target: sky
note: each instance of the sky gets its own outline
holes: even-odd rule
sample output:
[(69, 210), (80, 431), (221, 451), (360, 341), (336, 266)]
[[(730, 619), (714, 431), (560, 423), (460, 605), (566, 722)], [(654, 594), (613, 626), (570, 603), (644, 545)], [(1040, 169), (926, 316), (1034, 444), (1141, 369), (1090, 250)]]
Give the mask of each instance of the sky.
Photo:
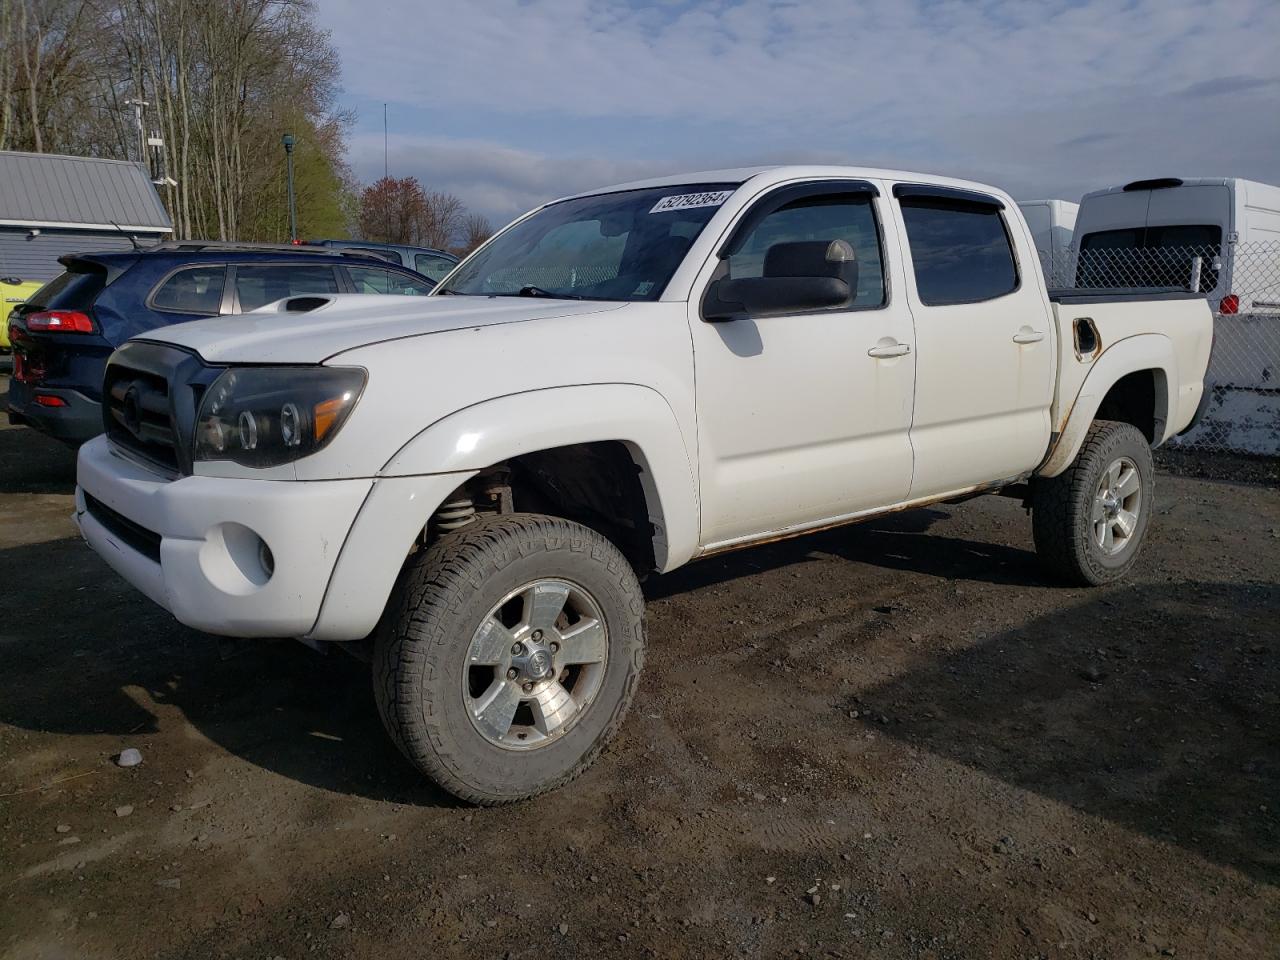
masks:
[(1239, 176), (1280, 184), (1280, 2), (1270, 0), (601, 0), (316, 0), (317, 12), (342, 60), (342, 106), (355, 114), (348, 158), (362, 183), (376, 180), (384, 170), (383, 103), (388, 104), (388, 171), (454, 194), (497, 225), (542, 202), (582, 190), (655, 175), (775, 162), (850, 163), (947, 174), (993, 183), (1021, 199), (1052, 197), (1074, 200), (1090, 190), (1154, 176)]

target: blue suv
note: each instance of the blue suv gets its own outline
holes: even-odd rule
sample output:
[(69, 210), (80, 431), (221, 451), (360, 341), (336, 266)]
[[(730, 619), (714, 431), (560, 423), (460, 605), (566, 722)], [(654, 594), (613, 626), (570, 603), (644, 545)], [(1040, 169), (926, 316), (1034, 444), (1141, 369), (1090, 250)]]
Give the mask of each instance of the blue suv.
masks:
[(59, 258), (66, 270), (12, 312), (8, 329), (14, 356), (9, 392), (9, 422), (30, 426), (75, 446), (103, 432), (101, 390), (107, 357), (126, 339), (159, 327), (200, 319), (240, 313), (292, 296), (343, 293), (427, 295), (436, 281), (372, 255), (349, 251), (307, 247), (176, 242), (129, 252), (90, 253)]

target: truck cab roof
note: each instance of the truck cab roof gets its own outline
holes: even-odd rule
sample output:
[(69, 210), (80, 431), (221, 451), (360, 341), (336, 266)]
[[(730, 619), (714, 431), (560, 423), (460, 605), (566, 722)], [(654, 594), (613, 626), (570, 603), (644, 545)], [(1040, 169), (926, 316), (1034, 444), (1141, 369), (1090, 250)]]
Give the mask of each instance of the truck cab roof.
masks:
[(838, 179), (866, 179), (902, 181), (932, 185), (957, 187), (1006, 197), (1004, 192), (983, 183), (934, 174), (892, 169), (846, 165), (782, 164), (708, 170), (676, 174), (634, 181), (593, 189), (561, 198), (565, 200), (594, 195), (666, 186), (676, 186), (697, 183), (726, 183), (740, 186), (749, 181), (762, 187), (799, 179), (829, 178)]

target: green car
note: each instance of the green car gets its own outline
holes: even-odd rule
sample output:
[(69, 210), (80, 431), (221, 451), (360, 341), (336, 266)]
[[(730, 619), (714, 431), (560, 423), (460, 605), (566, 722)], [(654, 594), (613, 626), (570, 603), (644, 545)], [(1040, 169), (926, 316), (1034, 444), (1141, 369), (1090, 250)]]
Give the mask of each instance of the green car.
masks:
[(11, 347), (8, 332), (8, 322), (10, 314), (14, 307), (24, 302), (44, 285), (35, 281), (24, 281), (15, 277), (0, 277), (0, 350), (8, 351)]

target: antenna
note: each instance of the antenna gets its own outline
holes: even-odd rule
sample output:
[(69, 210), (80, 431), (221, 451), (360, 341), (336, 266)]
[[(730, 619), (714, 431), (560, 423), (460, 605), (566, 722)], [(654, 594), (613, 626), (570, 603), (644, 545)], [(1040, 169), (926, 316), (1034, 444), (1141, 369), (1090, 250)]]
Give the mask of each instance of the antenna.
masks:
[(108, 222), (119, 232), (125, 236), (129, 240), (134, 251), (138, 251), (142, 249), (139, 244), (135, 236), (127, 233), (119, 224), (114, 221), (109, 220)]
[[(388, 186), (389, 172), (388, 131), (387, 110), (387, 103), (384, 101), (384, 187)], [(390, 205), (389, 202), (384, 205), (384, 240), (389, 243), (391, 239), (390, 232)]]

